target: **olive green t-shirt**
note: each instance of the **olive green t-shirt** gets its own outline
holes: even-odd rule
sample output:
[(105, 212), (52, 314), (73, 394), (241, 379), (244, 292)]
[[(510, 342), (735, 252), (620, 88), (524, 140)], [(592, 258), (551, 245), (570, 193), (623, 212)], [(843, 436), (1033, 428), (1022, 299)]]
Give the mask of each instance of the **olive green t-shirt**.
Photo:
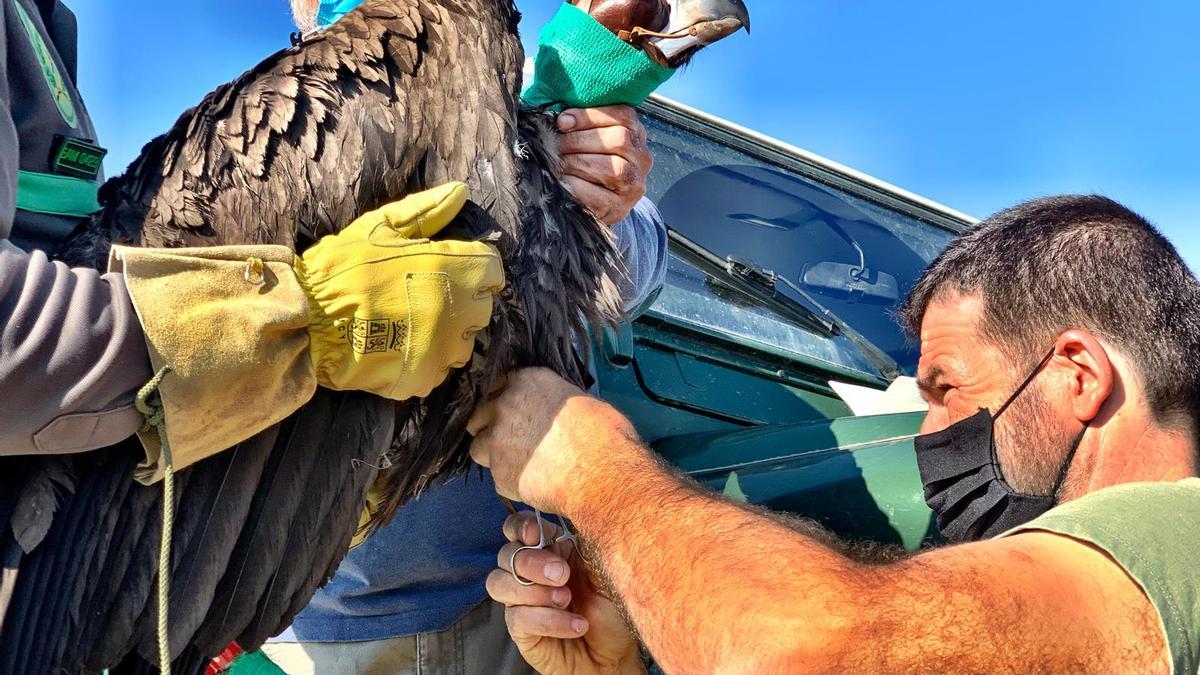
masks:
[(1057, 533), (1089, 543), (1106, 552), (1139, 584), (1157, 611), (1168, 645), (1175, 673), (1192, 675), (1200, 668), (1200, 508), (1200, 478), (1190, 478), (1176, 483), (1138, 483), (1122, 485), (1099, 491), (1055, 508), (1039, 518), (1006, 534), (1037, 530)]

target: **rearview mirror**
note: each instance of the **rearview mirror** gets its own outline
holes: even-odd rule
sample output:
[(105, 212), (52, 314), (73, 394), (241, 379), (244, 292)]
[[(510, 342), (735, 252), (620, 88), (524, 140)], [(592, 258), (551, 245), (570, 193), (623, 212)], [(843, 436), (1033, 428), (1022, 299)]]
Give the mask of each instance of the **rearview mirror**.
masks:
[(895, 277), (888, 273), (864, 268), (858, 265), (825, 261), (818, 263), (806, 265), (801, 276), (801, 285), (823, 295), (827, 295), (851, 303), (866, 303), (893, 306), (900, 301), (899, 285)]

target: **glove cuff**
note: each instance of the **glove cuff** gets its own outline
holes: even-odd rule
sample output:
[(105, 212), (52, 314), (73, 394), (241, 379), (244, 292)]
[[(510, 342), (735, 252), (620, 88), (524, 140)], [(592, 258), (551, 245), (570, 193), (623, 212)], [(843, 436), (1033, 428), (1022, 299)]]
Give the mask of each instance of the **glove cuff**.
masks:
[(349, 386), (338, 382), (338, 374), (345, 371), (345, 365), (339, 355), (345, 353), (341, 348), (344, 344), (342, 330), (347, 331), (344, 337), (348, 338), (352, 326), (339, 324), (327, 310), (322, 299), (323, 291), (320, 277), (307, 267), (305, 260), (299, 256), (293, 256), (293, 271), (306, 298), (309, 332), (309, 356), (319, 385), (334, 390), (347, 390)]
[[(317, 386), (308, 351), (309, 306), (292, 269), (293, 252), (281, 246), (236, 246), (189, 249), (150, 249), (113, 247), (109, 270), (122, 273), (145, 335), (154, 371), (168, 365), (173, 369), (158, 387), (164, 409), (166, 431), (177, 471), (226, 449), (283, 420), (311, 397)], [(135, 474), (138, 480), (151, 483), (162, 476), (158, 433), (139, 434), (148, 455)]]

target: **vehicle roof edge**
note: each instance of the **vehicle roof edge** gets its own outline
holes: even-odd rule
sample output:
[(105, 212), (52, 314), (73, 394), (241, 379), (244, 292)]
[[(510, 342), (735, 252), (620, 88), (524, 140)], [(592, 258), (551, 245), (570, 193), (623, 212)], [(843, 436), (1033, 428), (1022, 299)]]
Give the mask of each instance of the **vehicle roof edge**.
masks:
[(788, 155), (819, 168), (845, 177), (921, 208), (929, 210), (966, 225), (977, 224), (978, 219), (932, 200), (817, 154), (730, 121), (659, 94), (652, 94), (648, 101), (653, 106), (666, 108), (680, 114), (698, 119), (708, 124), (721, 128), (730, 133), (750, 139), (777, 152)]

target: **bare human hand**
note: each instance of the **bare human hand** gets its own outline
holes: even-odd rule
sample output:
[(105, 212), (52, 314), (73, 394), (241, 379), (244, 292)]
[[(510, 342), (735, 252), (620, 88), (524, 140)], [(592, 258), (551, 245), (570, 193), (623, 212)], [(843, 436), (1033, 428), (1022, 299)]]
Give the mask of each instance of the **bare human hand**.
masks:
[[(513, 552), (521, 546), (539, 543), (539, 533), (533, 513), (523, 512), (510, 517), (504, 524), (505, 537), (510, 541), (498, 555), (498, 568), (487, 578), (487, 591), (492, 598), (506, 606), (506, 620), (510, 634), (528, 663), (543, 675), (572, 674), (640, 674), (646, 672), (636, 640), (615, 605), (598, 591), (572, 542), (564, 542), (542, 550), (525, 550), (515, 555), (516, 573), (535, 585), (525, 586), (517, 582), (512, 572)], [(545, 522), (547, 538), (554, 538), (559, 528)]]
[(479, 406), (468, 423), (468, 431), (474, 438), (470, 451), (474, 461), (491, 469), (498, 494), (549, 512), (574, 517), (573, 509), (586, 507), (589, 501), (583, 496), (589, 475), (606, 473), (629, 452), (644, 452), (635, 442), (637, 435), (632, 425), (611, 406), (590, 396), (547, 369), (531, 368), (510, 373), (505, 389), (497, 397)]
[(559, 148), (565, 182), (578, 200), (602, 221), (611, 225), (625, 219), (646, 192), (646, 180), (653, 166), (653, 158), (648, 148), (646, 131), (633, 108), (622, 104), (589, 109), (571, 109), (563, 112), (557, 120), (560, 133)]

